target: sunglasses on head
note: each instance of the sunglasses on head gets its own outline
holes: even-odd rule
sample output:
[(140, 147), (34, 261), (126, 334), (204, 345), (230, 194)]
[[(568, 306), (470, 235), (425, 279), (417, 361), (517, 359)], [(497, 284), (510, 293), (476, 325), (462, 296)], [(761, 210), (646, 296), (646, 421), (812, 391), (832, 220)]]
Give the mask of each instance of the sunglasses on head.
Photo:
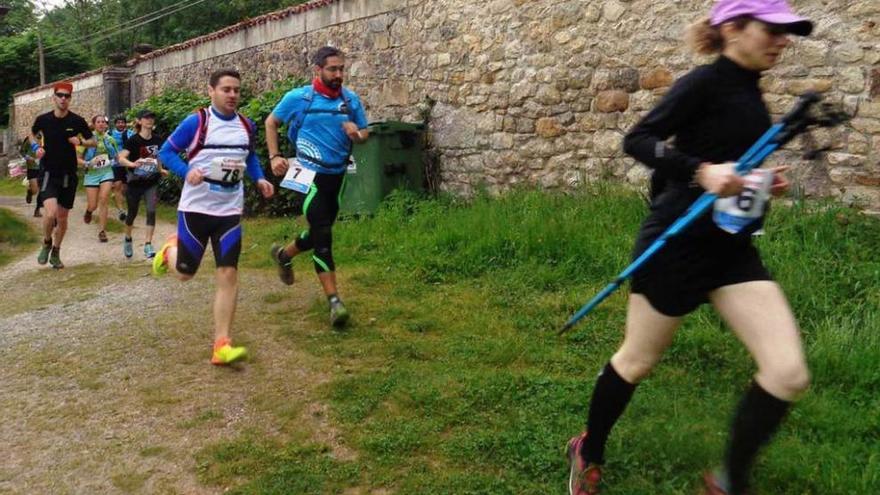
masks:
[(55, 95), (56, 97), (61, 98), (67, 98), (67, 99), (71, 98), (72, 95), (68, 93), (62, 93), (56, 92)]

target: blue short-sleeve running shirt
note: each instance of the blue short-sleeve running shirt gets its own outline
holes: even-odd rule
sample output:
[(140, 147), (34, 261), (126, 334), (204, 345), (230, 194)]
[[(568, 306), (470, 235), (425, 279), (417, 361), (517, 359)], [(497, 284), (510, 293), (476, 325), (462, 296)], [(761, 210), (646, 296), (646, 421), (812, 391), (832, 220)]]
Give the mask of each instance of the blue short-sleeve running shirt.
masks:
[[(344, 173), (351, 145), (351, 141), (344, 131), (342, 125), (345, 121), (353, 121), (360, 130), (368, 126), (366, 115), (359, 97), (349, 90), (344, 90), (344, 96), (332, 99), (312, 90), (311, 84), (290, 91), (285, 95), (272, 112), (279, 121), (292, 125), (296, 120), (295, 112), (308, 110), (298, 131), (296, 144), (297, 156), (304, 165), (323, 173)], [(312, 103), (305, 102), (305, 96), (313, 92)], [(350, 113), (346, 113), (347, 104), (351, 105)]]

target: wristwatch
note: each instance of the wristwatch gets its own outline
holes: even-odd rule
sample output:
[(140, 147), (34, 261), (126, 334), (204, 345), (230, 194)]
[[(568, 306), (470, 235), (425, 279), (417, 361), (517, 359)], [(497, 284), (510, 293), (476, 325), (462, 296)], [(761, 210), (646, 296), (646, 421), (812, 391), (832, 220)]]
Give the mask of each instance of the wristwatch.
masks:
[(282, 157), (284, 156), (280, 153), (278, 153), (271, 155), (269, 158), (270, 161), (277, 157)]

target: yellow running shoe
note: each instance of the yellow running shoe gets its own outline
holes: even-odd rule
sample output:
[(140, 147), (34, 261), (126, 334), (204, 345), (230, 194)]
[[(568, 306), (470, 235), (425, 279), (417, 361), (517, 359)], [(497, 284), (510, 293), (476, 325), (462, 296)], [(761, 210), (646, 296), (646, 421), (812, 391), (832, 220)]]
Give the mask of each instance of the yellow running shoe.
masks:
[(152, 263), (152, 272), (154, 276), (161, 276), (167, 273), (168, 269), (167, 250), (171, 247), (177, 245), (177, 236), (172, 234), (153, 258)]
[(242, 346), (238, 347), (232, 347), (230, 339), (226, 338), (227, 339), (221, 339), (215, 342), (212, 356), (211, 363), (215, 365), (227, 365), (247, 357), (247, 352), (246, 348)]

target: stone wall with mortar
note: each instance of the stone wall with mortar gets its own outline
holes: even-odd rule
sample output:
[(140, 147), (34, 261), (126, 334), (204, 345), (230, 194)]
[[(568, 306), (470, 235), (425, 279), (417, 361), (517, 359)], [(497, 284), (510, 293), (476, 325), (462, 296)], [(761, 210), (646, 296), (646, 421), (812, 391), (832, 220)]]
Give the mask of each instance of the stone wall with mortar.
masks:
[[(362, 95), (371, 119), (428, 120), (431, 158), (439, 165), (443, 189), (469, 195), (477, 187), (497, 192), (522, 183), (548, 188), (568, 188), (603, 177), (642, 184), (648, 171), (621, 153), (621, 137), (663, 94), (675, 79), (708, 58), (691, 55), (683, 43), (684, 28), (709, 10), (710, 0), (487, 0), (318, 0), (306, 11), (263, 18), (135, 60), (134, 102), (169, 87), (204, 88), (208, 73), (221, 66), (239, 67), (247, 84), (259, 92), (287, 75), (308, 76), (307, 54), (324, 43), (338, 46), (348, 53), (347, 84)], [(816, 134), (816, 141), (832, 149), (812, 162), (802, 160), (798, 142), (773, 157), (775, 162), (790, 164), (797, 190), (811, 196), (835, 196), (880, 210), (880, 1), (793, 0), (796, 10), (817, 22), (813, 37), (794, 40), (778, 66), (763, 77), (766, 103), (776, 116), (782, 114), (804, 90), (818, 90), (856, 116), (847, 126)]]
[[(51, 98), (54, 93), (50, 84), (29, 91), (16, 94), (13, 101), (10, 123), (10, 129), (17, 141), (27, 135), (36, 117), (53, 109), (53, 103)], [(105, 113), (105, 107), (104, 78), (101, 70), (84, 74), (68, 79), (73, 85), (74, 90), (70, 110), (89, 121), (93, 115)]]

